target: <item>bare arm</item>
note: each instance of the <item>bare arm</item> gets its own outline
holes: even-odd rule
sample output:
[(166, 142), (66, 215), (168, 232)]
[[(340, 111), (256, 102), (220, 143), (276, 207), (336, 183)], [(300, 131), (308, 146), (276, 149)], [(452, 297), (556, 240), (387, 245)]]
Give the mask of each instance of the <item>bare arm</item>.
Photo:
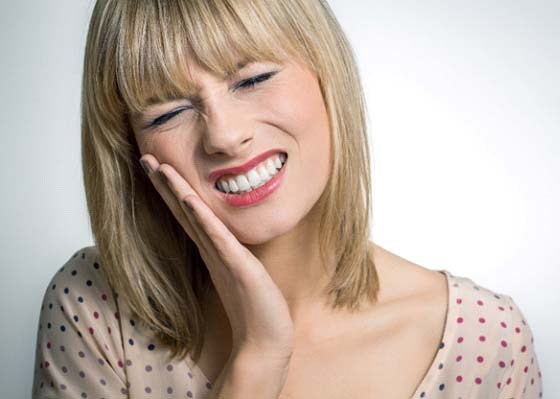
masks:
[(226, 364), (215, 382), (208, 399), (243, 399), (247, 398), (264, 399), (277, 399), (285, 383), (287, 377), (290, 359), (282, 356), (277, 357), (260, 355), (257, 357), (248, 355), (244, 356), (240, 355), (231, 358)]

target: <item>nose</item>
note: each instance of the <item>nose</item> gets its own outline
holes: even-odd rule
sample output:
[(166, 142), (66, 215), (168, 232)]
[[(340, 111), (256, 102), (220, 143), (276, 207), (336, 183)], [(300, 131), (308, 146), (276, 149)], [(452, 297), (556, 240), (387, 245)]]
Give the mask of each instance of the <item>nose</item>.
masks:
[(210, 104), (207, 103), (207, 111), (203, 116), (205, 122), (204, 131), (202, 137), (205, 150), (207, 154), (226, 154), (232, 157), (237, 157), (246, 150), (252, 140), (254, 135), (253, 126), (247, 109), (243, 109), (243, 103), (231, 97), (215, 100)]

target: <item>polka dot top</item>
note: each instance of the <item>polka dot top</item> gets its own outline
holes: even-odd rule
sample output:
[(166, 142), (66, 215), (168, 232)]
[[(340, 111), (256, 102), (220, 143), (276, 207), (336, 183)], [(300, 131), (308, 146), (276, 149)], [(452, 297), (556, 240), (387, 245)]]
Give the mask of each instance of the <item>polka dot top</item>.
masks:
[[(160, 344), (150, 329), (135, 320), (130, 310), (111, 288), (105, 279), (95, 246), (81, 248), (55, 273), (46, 289), (42, 302), (37, 336), (32, 399), (104, 398), (109, 399), (128, 398), (137, 399), (208, 398), (213, 386), (189, 355), (182, 361), (169, 360), (169, 350)], [(476, 284), (468, 278), (455, 276), (446, 270), (437, 270), (448, 278), (448, 309), (443, 337), (432, 363), (411, 398), (442, 399), (530, 399), (542, 397), (541, 374), (535, 350), (532, 332), (521, 311), (510, 296), (497, 294)]]

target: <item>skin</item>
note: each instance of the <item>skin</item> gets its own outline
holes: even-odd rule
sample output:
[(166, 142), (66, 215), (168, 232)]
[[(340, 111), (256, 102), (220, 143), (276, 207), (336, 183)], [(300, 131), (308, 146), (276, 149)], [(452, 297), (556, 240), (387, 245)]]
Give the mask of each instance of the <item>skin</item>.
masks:
[[(162, 171), (165, 179), (158, 181), (152, 175), (152, 180), (168, 204), (176, 203), (174, 215), (182, 214), (177, 200), (196, 197), (195, 212), (197, 219), (210, 236), (216, 237), (219, 230), (227, 229), (260, 261), (286, 301), (293, 327), (295, 342), (287, 380), (281, 391), (288, 397), (362, 397), (376, 393), (375, 397), (409, 397), (425, 373), (439, 345), (447, 306), (446, 279), (440, 274), (407, 261), (370, 242), (381, 286), (377, 302), (356, 313), (332, 310), (326, 305), (323, 290), (334, 264), (322, 264), (318, 249), (318, 221), (315, 205), (326, 186), (330, 172), (330, 141), (328, 117), (317, 79), (309, 69), (295, 63), (280, 64), (258, 63), (243, 68), (228, 81), (216, 78), (193, 64), (191, 69), (201, 88), (199, 98), (187, 99), (156, 105), (131, 122), (142, 157), (152, 169)], [(261, 204), (241, 209), (230, 207), (217, 194), (208, 180), (209, 173), (215, 169), (236, 166), (271, 148), (281, 148), (289, 155), (284, 183), (276, 193)], [(230, 323), (218, 296), (215, 292), (207, 299), (205, 309), (206, 330), (203, 350), (198, 366), (212, 382), (224, 367), (232, 348)], [(145, 129), (147, 122), (166, 113), (195, 104), (202, 104), (196, 111), (183, 112), (157, 129)], [(272, 70), (279, 71), (272, 77), (248, 90), (229, 91), (237, 82)], [(406, 359), (407, 369), (392, 369), (393, 359)], [(339, 383), (340, 370), (345, 370), (346, 380)], [(321, 378), (323, 384), (308, 384), (316, 378)]]
[[(321, 264), (318, 248), (318, 221), (315, 205), (326, 186), (330, 173), (330, 128), (326, 109), (317, 79), (311, 70), (294, 62), (282, 64), (260, 62), (245, 66), (229, 80), (218, 78), (201, 69), (197, 64), (190, 64), (193, 77), (200, 85), (199, 101), (179, 100), (153, 106), (131, 121), (138, 146), (143, 159), (149, 159), (152, 166), (169, 172), (170, 177), (184, 180), (197, 195), (238, 239), (261, 261), (287, 301), (296, 330), (317, 327), (317, 312), (328, 312), (323, 303), (322, 289), (327, 282), (325, 270), (330, 270), (335, 266)], [(288, 163), (283, 183), (279, 190), (262, 203), (244, 208), (231, 207), (219, 197), (207, 177), (215, 169), (239, 165), (271, 148), (279, 148), (288, 153)], [(228, 91), (236, 82), (270, 71), (278, 71), (275, 75), (251, 88)], [(185, 110), (156, 129), (143, 128), (152, 120), (162, 115), (195, 104), (202, 104), (195, 110)]]

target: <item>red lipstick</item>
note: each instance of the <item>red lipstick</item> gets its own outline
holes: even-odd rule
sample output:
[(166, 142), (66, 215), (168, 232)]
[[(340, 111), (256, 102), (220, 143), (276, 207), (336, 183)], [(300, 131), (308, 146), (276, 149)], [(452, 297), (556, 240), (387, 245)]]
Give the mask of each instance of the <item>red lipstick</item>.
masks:
[(224, 175), (236, 175), (241, 174), (247, 172), (260, 163), (272, 155), (285, 152), (280, 149), (272, 149), (263, 153), (252, 159), (244, 164), (235, 167), (220, 169), (214, 171), (210, 173), (209, 178), (210, 184), (214, 185), (217, 180)]
[(266, 183), (248, 192), (240, 193), (225, 193), (217, 189), (213, 191), (230, 206), (240, 208), (248, 207), (259, 204), (268, 199), (273, 199), (273, 194), (278, 192), (285, 179), (284, 178), (287, 172), (288, 164), (288, 159), (287, 157), (281, 169)]

